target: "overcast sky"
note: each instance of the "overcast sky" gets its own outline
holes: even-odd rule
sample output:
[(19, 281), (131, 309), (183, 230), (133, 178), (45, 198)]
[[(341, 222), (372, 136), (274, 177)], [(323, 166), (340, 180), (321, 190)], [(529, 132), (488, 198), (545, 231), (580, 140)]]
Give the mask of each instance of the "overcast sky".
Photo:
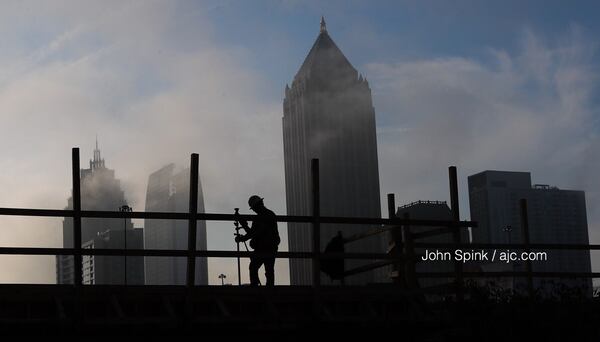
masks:
[[(0, 8), (0, 207), (64, 208), (70, 193), (70, 149), (80, 147), (83, 167), (91, 156), (96, 134), (107, 166), (114, 169), (134, 210), (143, 210), (147, 175), (170, 162), (188, 166), (191, 152), (200, 154), (200, 175), (207, 212), (231, 212), (235, 206), (246, 210), (246, 198), (253, 193), (264, 195), (266, 204), (280, 214), (285, 214), (282, 131), (281, 127), (283, 88), (291, 81), (318, 34), (320, 15), (325, 16), (329, 33), (356, 68), (370, 81), (377, 118), (381, 194), (395, 192), (399, 204), (417, 200), (448, 200), (447, 166), (458, 165), (462, 218), (469, 219), (466, 176), (486, 169), (532, 171), (532, 182), (555, 185), (559, 188), (585, 190), (591, 243), (600, 243), (600, 112), (598, 40), (600, 36), (599, 4), (582, 1), (406, 1), (286, 1), (2, 1)], [(0, 217), (0, 245), (5, 246), (62, 246), (61, 219)], [(0, 261), (0, 282), (44, 283), (56, 281), (53, 257), (1, 256)], [(208, 222), (208, 246), (213, 249), (233, 249), (231, 224)], [(235, 282), (234, 262), (213, 259), (209, 266), (210, 283), (219, 283), (218, 273), (226, 273)], [(279, 283), (287, 283), (286, 261), (278, 261)], [(594, 261), (594, 271), (600, 271), (600, 254)]]

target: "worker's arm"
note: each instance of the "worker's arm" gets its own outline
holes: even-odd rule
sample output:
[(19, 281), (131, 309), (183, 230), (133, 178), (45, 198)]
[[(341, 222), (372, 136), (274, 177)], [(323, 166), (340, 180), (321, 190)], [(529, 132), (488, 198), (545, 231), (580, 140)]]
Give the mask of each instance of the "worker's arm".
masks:
[(244, 242), (250, 239), (252, 237), (248, 237), (248, 234), (244, 235), (238, 234), (237, 236), (236, 234), (235, 241), (238, 242)]
[(238, 235), (236, 238), (236, 242), (243, 242), (252, 239), (261, 234), (262, 230), (262, 225), (256, 221), (252, 221), (252, 227), (248, 227), (246, 222), (246, 227), (242, 226), (245, 230), (246, 231), (246, 235)]

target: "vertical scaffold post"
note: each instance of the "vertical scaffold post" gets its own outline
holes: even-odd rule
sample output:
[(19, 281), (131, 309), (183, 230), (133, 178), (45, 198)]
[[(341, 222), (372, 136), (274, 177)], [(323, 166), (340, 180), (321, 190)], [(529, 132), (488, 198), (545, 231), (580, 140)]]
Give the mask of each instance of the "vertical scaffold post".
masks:
[[(396, 249), (397, 251), (402, 248), (402, 240), (401, 227), (392, 226), (389, 236), (390, 236), (392, 242), (396, 243)], [(387, 194), (388, 218), (390, 219), (394, 219), (396, 218), (395, 195), (392, 193)]]
[[(393, 225), (391, 228), (389, 235), (391, 243), (393, 243), (393, 248), (391, 249), (391, 253), (398, 258), (402, 258), (403, 241), (402, 240), (402, 227)], [(391, 276), (394, 282), (400, 284), (405, 284), (403, 268), (404, 269), (403, 260), (398, 259), (394, 261), (393, 273)], [(388, 218), (392, 219), (396, 218), (396, 213), (395, 196), (392, 192), (387, 195), (388, 214)]]
[[(528, 218), (527, 199), (520, 199), (520, 214), (521, 228), (522, 242), (524, 245), (526, 253), (530, 251), (529, 247), (530, 243), (529, 230)], [(527, 280), (527, 284), (528, 294), (533, 297), (534, 291), (532, 273), (532, 265), (530, 260), (527, 260), (525, 266), (526, 264)]]
[(73, 192), (72, 196), (73, 200), (73, 232), (74, 240), (73, 238), (74, 258), (74, 283), (75, 287), (80, 287), (82, 284), (82, 252), (81, 248), (82, 244), (81, 239), (82, 239), (81, 218), (81, 203), (80, 180), (80, 159), (79, 148), (72, 148), (72, 186)]
[(387, 194), (388, 216), (388, 218), (392, 219), (395, 218), (396, 214), (395, 203), (395, 195), (392, 193), (388, 193), (390, 194)]
[[(449, 180), (450, 192), (451, 210), (454, 222), (459, 222), (460, 220), (459, 198), (458, 193), (458, 189), (457, 170), (456, 166), (449, 166)], [(463, 274), (462, 263), (459, 261), (455, 261), (456, 285), (457, 293), (457, 300), (461, 302), (464, 298), (463, 290)], [(452, 231), (453, 231), (453, 241), (456, 245), (461, 243), (461, 232), (459, 226), (454, 226)]]
[(313, 246), (313, 286), (315, 288), (320, 288), (320, 244), (321, 246), (320, 237), (320, 196), (319, 173), (319, 159), (312, 159), (311, 162), (312, 196), (312, 208), (313, 220), (312, 224)]
[[(404, 255), (403, 253), (405, 269), (404, 267), (405, 285), (410, 289), (415, 289), (419, 287), (419, 283), (417, 278), (416, 269), (416, 261), (417, 263), (413, 242), (413, 238), (411, 230), (411, 226), (407, 222), (402, 228), (402, 232), (404, 236)], [(406, 221), (410, 221), (410, 213), (404, 213), (402, 218)]]
[(188, 247), (187, 270), (187, 279), (186, 284), (188, 288), (192, 288), (195, 284), (195, 259), (197, 228), (197, 218), (198, 196), (198, 163), (199, 155), (194, 152), (191, 156), (189, 196), (189, 211), (188, 234)]

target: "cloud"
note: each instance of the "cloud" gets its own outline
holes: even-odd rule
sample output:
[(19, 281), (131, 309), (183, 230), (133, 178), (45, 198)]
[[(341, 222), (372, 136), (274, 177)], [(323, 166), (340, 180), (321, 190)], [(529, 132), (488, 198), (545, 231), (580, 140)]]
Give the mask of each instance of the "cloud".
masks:
[[(0, 207), (25, 207), (63, 208), (70, 193), (70, 148), (76, 146), (81, 147), (82, 168), (91, 156), (96, 133), (107, 167), (114, 169), (134, 210), (143, 210), (148, 175), (169, 162), (177, 162), (181, 166), (189, 166), (189, 155), (194, 152), (200, 154), (200, 172), (207, 212), (232, 212), (234, 207), (243, 208), (249, 195), (259, 192), (277, 212), (284, 212), (282, 145), (280, 104), (261, 101), (266, 80), (255, 71), (242, 67), (247, 51), (213, 42), (209, 21), (201, 8), (191, 8), (183, 15), (175, 3), (134, 1), (116, 5), (96, 13), (84, 8), (54, 12), (55, 17), (39, 23), (40, 30), (61, 24), (42, 46), (32, 46), (19, 58), (13, 58), (5, 70), (0, 70), (0, 104), (3, 120), (0, 130), (1, 178)], [(47, 245), (50, 240), (55, 244), (62, 240), (59, 221), (40, 223), (1, 217), (0, 226), (12, 226), (0, 234), (0, 243), (5, 246), (23, 244), (23, 230), (30, 232), (37, 226), (40, 233), (30, 235), (26, 240), (29, 245)], [(15, 265), (10, 272), (1, 272), (0, 282), (54, 282), (54, 258), (14, 258)], [(209, 249), (233, 249), (232, 224), (210, 222), (208, 226)], [(220, 281), (211, 273), (236, 275), (234, 260), (213, 259), (209, 265), (210, 277), (215, 284)], [(281, 280), (286, 283), (285, 265), (279, 265)], [(285, 226), (280, 226), (281, 233), (285, 237)]]
[(372, 86), (379, 123), (379, 151), (382, 192), (396, 192), (400, 197), (400, 203), (423, 199), (448, 199), (447, 170), (448, 165), (458, 165), (460, 175), (462, 218), (468, 218), (466, 176), (488, 169), (530, 171), (534, 182), (555, 184), (561, 188), (586, 190), (586, 195), (591, 241), (600, 241), (600, 183), (596, 175), (600, 173), (600, 141), (597, 133), (599, 108), (594, 100), (598, 89), (597, 66), (594, 62), (595, 48), (593, 41), (587, 38), (576, 27), (562, 37), (549, 41), (529, 30), (523, 32), (520, 48), (515, 52), (490, 49), (486, 59), (455, 57), (411, 60), (394, 63), (374, 63), (367, 65), (367, 73)]
[[(91, 156), (96, 133), (108, 167), (114, 168), (134, 209), (143, 210), (147, 175), (171, 161), (187, 167), (192, 151), (200, 154), (200, 172), (207, 212), (231, 212), (234, 207), (245, 208), (246, 197), (257, 192), (264, 196), (266, 204), (279, 213), (285, 213), (280, 94), (264, 94), (272, 88), (267, 78), (246, 65), (254, 52), (216, 40), (209, 13), (215, 6), (201, 4), (158, 1), (71, 2), (18, 2), (5, 3), (0, 13), (0, 170), (0, 207), (63, 208), (70, 193), (70, 147), (80, 146), (82, 167)], [(586, 190), (591, 241), (600, 241), (600, 185), (596, 177), (600, 170), (598, 127), (597, 85), (594, 42), (576, 28), (562, 37), (549, 39), (530, 31), (523, 32), (518, 52), (490, 48), (486, 58), (450, 57), (367, 64), (364, 69), (372, 87), (378, 122), (379, 151), (382, 195), (395, 191), (399, 204), (418, 199), (447, 199), (447, 165), (459, 166), (462, 216), (468, 217), (466, 176), (487, 169), (532, 171), (534, 181), (554, 184), (560, 187)], [(0, 244), (7, 246), (60, 246), (60, 221), (0, 217)], [(54, 282), (54, 258), (0, 257), (0, 282)], [(233, 249), (231, 224), (210, 222), (208, 226), (209, 248)], [(229, 282), (235, 282), (235, 260), (212, 260), (209, 268), (211, 283), (219, 283), (218, 273), (227, 273)], [(285, 262), (278, 262), (279, 272), (287, 282)], [(279, 224), (285, 242), (285, 226)]]

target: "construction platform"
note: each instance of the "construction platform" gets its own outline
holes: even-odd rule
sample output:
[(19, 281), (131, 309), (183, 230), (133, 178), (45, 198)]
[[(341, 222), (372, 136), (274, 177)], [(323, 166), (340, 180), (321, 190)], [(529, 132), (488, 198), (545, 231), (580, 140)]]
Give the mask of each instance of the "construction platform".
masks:
[(358, 287), (346, 286), (324, 286), (316, 290), (311, 287), (277, 286), (273, 288), (228, 286), (198, 286), (190, 289), (184, 286), (84, 286), (78, 289), (68, 285), (12, 285), (0, 285), (0, 334), (7, 335), (152, 336), (166, 336), (185, 335), (198, 337), (209, 336), (229, 337), (255, 335), (270, 335), (301, 339), (323, 333), (338, 336), (354, 337), (375, 334), (400, 333), (404, 340), (451, 340), (464, 337), (491, 337), (484, 340), (492, 340), (496, 337), (526, 336), (523, 331), (533, 333), (539, 338), (543, 332), (555, 337), (600, 335), (600, 328), (597, 324), (600, 318), (600, 303), (597, 299), (586, 302), (568, 303), (496, 303), (467, 301), (460, 303), (453, 301), (424, 304), (420, 295), (403, 291), (394, 286), (380, 285)]
[(103, 285), (83, 286), (78, 289), (68, 285), (0, 285), (0, 331), (48, 334), (107, 334), (124, 331), (137, 334), (167, 334), (200, 331), (215, 333), (232, 333), (250, 331), (282, 332), (310, 328), (344, 326), (350, 325), (358, 330), (362, 328), (393, 326), (411, 317), (417, 311), (416, 304), (390, 287), (322, 287), (317, 292), (310, 287), (277, 286), (272, 288), (237, 286), (198, 286), (190, 289), (183, 286), (117, 286)]

